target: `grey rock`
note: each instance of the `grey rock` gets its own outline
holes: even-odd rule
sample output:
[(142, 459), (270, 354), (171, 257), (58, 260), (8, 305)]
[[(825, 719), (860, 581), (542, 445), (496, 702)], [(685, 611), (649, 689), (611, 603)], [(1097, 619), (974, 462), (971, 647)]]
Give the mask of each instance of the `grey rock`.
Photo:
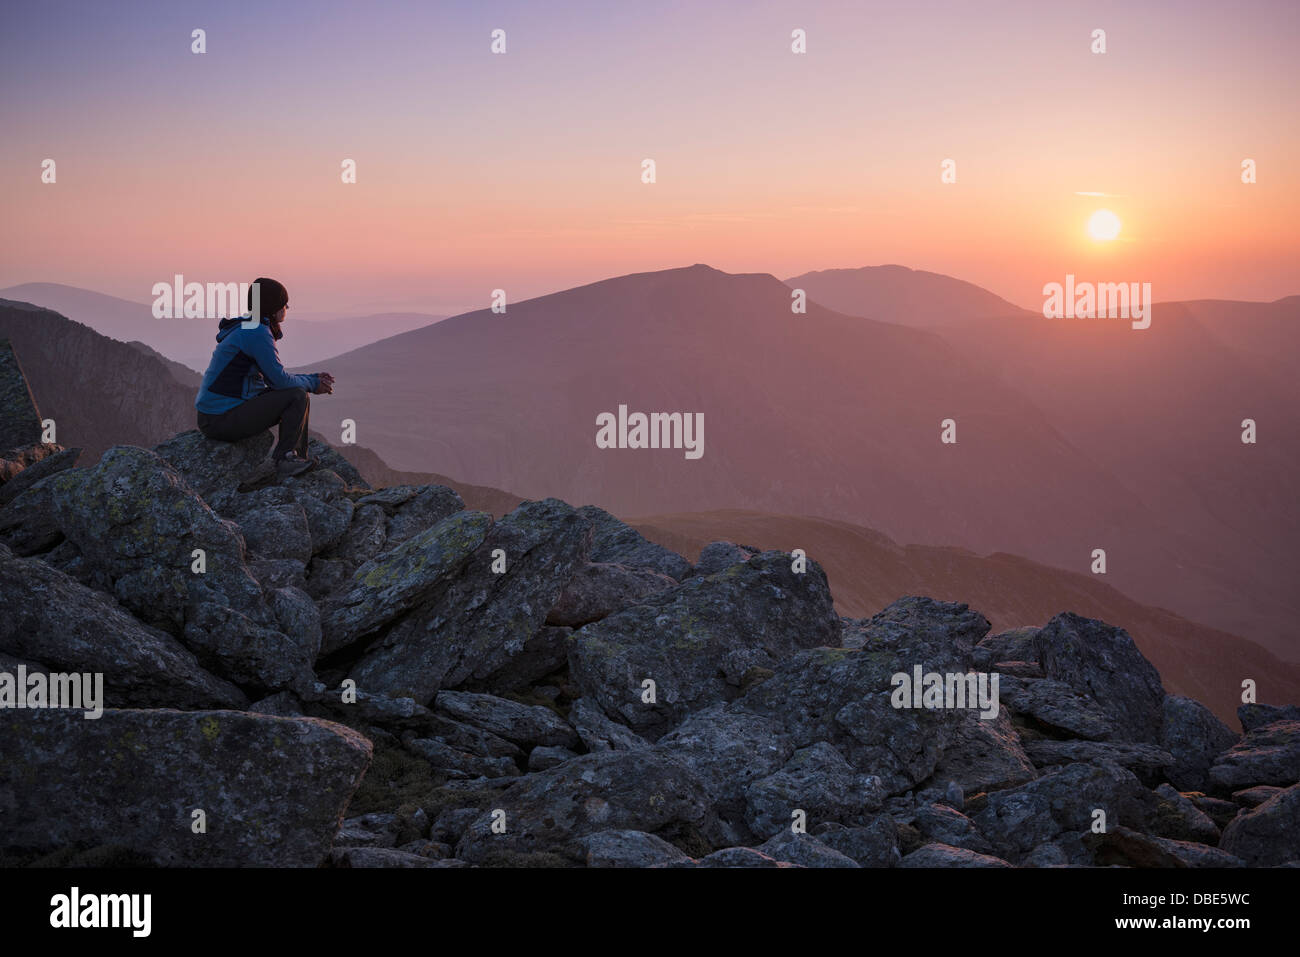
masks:
[(233, 443), (220, 442), (208, 439), (197, 430), (190, 430), (154, 447), (153, 451), (181, 475), (185, 482), (196, 494), (222, 511), (235, 506), (239, 487), (269, 480), (274, 476), (274, 464), (269, 458), (275, 439), (269, 430)]
[[(1273, 796), (1257, 807), (1240, 813), (1224, 830), (1220, 846), (1222, 850), (1242, 859), (1249, 865), (1255, 867), (1273, 867), (1300, 859), (1300, 784), (1293, 784)], [(1295, 722), (1277, 722), (1282, 724)]]
[[(570, 675), (585, 697), (593, 698), (607, 714), (619, 717), (635, 730), (659, 735), (680, 723), (689, 713), (738, 696), (743, 678), (753, 668), (770, 668), (799, 648), (824, 644), (839, 636), (839, 625), (823, 570), (811, 561), (802, 575), (792, 571), (790, 555), (774, 550), (713, 576), (694, 579), (576, 631), (570, 655)], [(643, 681), (655, 681), (656, 702), (643, 702)]]
[(1143, 833), (1121, 825), (1100, 833), (1088, 833), (1082, 840), (1093, 851), (1095, 863), (1099, 866), (1116, 866), (1154, 868), (1228, 868), (1245, 866), (1241, 859), (1220, 849), (1199, 843), (1168, 839)]
[[(658, 745), (683, 762), (703, 785), (713, 807), (729, 819), (742, 821), (746, 806), (744, 792), (750, 783), (780, 770), (791, 759), (795, 749), (788, 736), (781, 734), (767, 718), (714, 706), (694, 715), (672, 732), (660, 739)], [(790, 808), (786, 810), (779, 826), (788, 825)], [(774, 828), (759, 835), (760, 839), (771, 835)]]
[(810, 826), (825, 821), (850, 824), (861, 823), (880, 807), (885, 797), (879, 778), (857, 773), (834, 747), (823, 741), (814, 745), (798, 750), (779, 771), (754, 781), (745, 788), (746, 809), (745, 822), (754, 835), (767, 836), (790, 831), (793, 811), (802, 810)]
[(1000, 662), (1037, 662), (1037, 650), (1035, 641), (1040, 629), (1036, 627), (1021, 627), (985, 637), (977, 643), (972, 652), (972, 662), (977, 669), (988, 671), (994, 670), (994, 665)]
[[(371, 759), (371, 743), (346, 727), (306, 718), (281, 718), (230, 711), (108, 710), (96, 721), (62, 710), (27, 711), (0, 711), (0, 763), (9, 779), (26, 782), (19, 788), (0, 788), (0, 818), (7, 822), (0, 842), (12, 849), (50, 849), (78, 844), (118, 844), (143, 855), (162, 866), (316, 866), (326, 858), (345, 809)], [(207, 834), (193, 834), (191, 811), (205, 811)]]
[(928, 843), (938, 843), (963, 848), (983, 854), (994, 854), (993, 846), (979, 832), (971, 820), (959, 811), (941, 804), (932, 804), (917, 808), (914, 824)]
[(613, 613), (636, 603), (644, 597), (664, 591), (677, 585), (675, 580), (666, 575), (644, 568), (634, 568), (608, 563), (588, 563), (576, 572), (547, 616), (547, 624), (573, 627), (577, 628), (602, 619)]
[(521, 745), (576, 746), (579, 741), (578, 735), (569, 724), (548, 708), (523, 704), (490, 695), (467, 692), (443, 691), (436, 696), (434, 703), (435, 710)]
[(384, 868), (415, 869), (432, 868), (448, 866), (453, 862), (398, 850), (394, 848), (363, 846), (346, 846), (335, 849), (331, 854), (331, 866), (335, 868)]
[(594, 752), (619, 750), (628, 751), (649, 747), (650, 743), (625, 726), (611, 720), (597, 707), (585, 698), (580, 698), (570, 707), (569, 718), (587, 751)]
[(757, 848), (759, 852), (775, 860), (787, 862), (808, 868), (857, 868), (862, 867), (856, 860), (825, 844), (817, 838), (805, 833), (794, 833), (787, 827)]
[(1169, 769), (1174, 763), (1174, 756), (1153, 745), (1121, 742), (1101, 742), (1081, 740), (1062, 741), (1045, 739), (1027, 742), (1024, 749), (1031, 760), (1038, 769), (1081, 762), (1118, 765), (1140, 773)]
[(0, 544), (0, 650), (19, 659), (34, 659), (57, 672), (103, 673), (105, 707), (243, 708), (248, 700), (238, 688), (205, 671), (191, 652), (172, 636), (138, 622), (109, 597), (80, 585), (63, 573), (38, 560), (18, 558)]
[(450, 488), (439, 485), (426, 485), (413, 488), (411, 495), (395, 506), (387, 518), (385, 529), (386, 539), (390, 546), (401, 543), (450, 516), (466, 509), (460, 495)]
[(590, 556), (591, 562), (619, 564), (635, 568), (647, 568), (681, 581), (691, 572), (691, 565), (684, 557), (646, 539), (637, 531), (598, 507), (589, 505), (577, 510), (592, 524), (592, 538)]
[(405, 748), (429, 762), (432, 768), (449, 776), (462, 779), (516, 777), (521, 773), (514, 761), (507, 757), (488, 757), (472, 754), (436, 739), (428, 738), (413, 738), (405, 741)]
[(1258, 806), (1284, 789), (1276, 786), (1260, 785), (1232, 793), (1232, 800), (1240, 806), (1251, 808)]
[(248, 712), (283, 717), (299, 717), (304, 716), (301, 703), (297, 696), (290, 692), (278, 692), (254, 703), (247, 708)]
[(566, 666), (573, 631), (570, 627), (554, 626), (544, 626), (523, 642), (522, 648), (476, 685), (481, 684), (483, 689), (495, 693), (523, 690), (532, 686), (541, 679)]
[(312, 558), (312, 540), (305, 511), (299, 503), (267, 507), (244, 513), (239, 520), (239, 525), (250, 555), (259, 559), (277, 559), (298, 561), (305, 566)]
[(1252, 729), (1238, 742), (1218, 756), (1208, 774), (1215, 787), (1226, 793), (1261, 784), (1288, 787), (1300, 780), (1300, 720), (1281, 720)]
[(1295, 705), (1279, 706), (1252, 703), (1239, 705), (1237, 713), (1243, 728), (1243, 732), (1249, 732), (1268, 724), (1281, 720), (1300, 720), (1300, 706)]
[(1169, 781), (1180, 790), (1204, 790), (1210, 785), (1209, 770), (1218, 755), (1236, 743), (1238, 736), (1225, 725), (1206, 707), (1193, 699), (1177, 695), (1169, 695), (1164, 700), (1160, 746), (1174, 757), (1174, 764), (1165, 771)]
[(903, 857), (899, 866), (905, 868), (961, 867), (966, 868), (991, 868), (1012, 867), (1007, 861), (997, 857), (979, 853), (971, 850), (939, 843), (929, 843)]
[(331, 471), (338, 475), (350, 488), (368, 490), (370, 487), (357, 469), (338, 451), (319, 439), (311, 437), (308, 444), (308, 455), (317, 460), (319, 469)]
[(1115, 734), (1114, 720), (1089, 698), (1077, 692), (1066, 683), (1050, 679), (1024, 680), (1008, 676), (1001, 679), (1000, 688), (1002, 702), (1016, 714), (1048, 729), (1086, 740), (1106, 740)]
[(353, 501), (346, 495), (346, 486), (342, 478), (334, 472), (317, 468), (286, 480), (284, 486), (302, 508), (306, 516), (313, 554), (324, 551), (340, 543), (349, 530), (354, 511)]
[(760, 553), (760, 550), (723, 541), (719, 541), (704, 545), (692, 573), (695, 576), (707, 576), (724, 570), (734, 564), (747, 561), (755, 555)]
[(399, 827), (398, 815), (391, 813), (372, 813), (366, 815), (345, 819), (333, 842), (334, 848), (365, 847), (395, 848)]
[(1155, 810), (1161, 822), (1160, 830), (1164, 837), (1213, 845), (1218, 845), (1221, 831), (1215, 821), (1209, 816), (1191, 799), (1168, 784), (1161, 784), (1154, 790), (1159, 800)]
[(1132, 638), (1124, 629), (1067, 612), (1056, 616), (1038, 632), (1034, 640), (1038, 660), (1047, 677), (1066, 682), (1076, 691), (1091, 698), (1114, 721), (1114, 737), (1120, 741), (1159, 743), (1165, 694), (1158, 672), (1141, 653)]
[[(477, 550), (427, 601), (391, 629), (381, 642), (369, 651), (353, 672), (359, 684), (391, 694), (398, 693), (428, 701), (440, 688), (454, 688), (501, 673), (512, 660), (524, 654), (575, 568), (585, 561), (590, 539), (590, 524), (571, 507), (553, 498), (537, 502), (525, 502), (490, 529)], [(498, 552), (505, 553), (505, 570), (499, 574), (493, 570)], [(456, 523), (478, 513), (461, 512), (439, 524)]]
[(579, 860), (585, 855), (577, 840), (587, 835), (606, 830), (638, 830), (670, 837), (672, 831), (704, 825), (709, 803), (701, 785), (682, 764), (661, 751), (646, 749), (633, 752), (607, 752), (584, 755), (551, 770), (529, 775), (502, 791), (494, 806), (506, 812), (506, 832), (493, 834), (491, 810), (479, 813), (457, 845), (457, 857), (478, 863), (495, 852), (530, 853), (549, 850)]
[(745, 847), (731, 847), (716, 851), (695, 862), (694, 866), (705, 868), (788, 868), (801, 866), (787, 862), (780, 862), (756, 849)]
[(58, 446), (52, 446), (56, 451), (43, 457), (0, 485), (0, 506), (12, 501), (19, 494), (42, 479), (74, 466), (82, 451), (80, 448), (62, 448)]
[(540, 746), (532, 749), (528, 756), (528, 770), (533, 771), (541, 771), (548, 770), (576, 757), (576, 753), (567, 748), (555, 746)]
[[(334, 652), (375, 631), (411, 609), (439, 587), (445, 588), (449, 581), (474, 555), (492, 524), (491, 516), (480, 512), (463, 512), (451, 517), (360, 566), (351, 577), (345, 591), (325, 604), (322, 619), (324, 653)], [(389, 682), (371, 683), (358, 675), (358, 685), (386, 692)]]
[(580, 845), (585, 852), (585, 864), (590, 867), (651, 867), (687, 862), (691, 859), (676, 847), (653, 834), (632, 830), (605, 830), (588, 835), (580, 840)]
[(897, 828), (892, 817), (887, 814), (878, 814), (868, 823), (862, 826), (851, 827), (829, 822), (820, 825), (814, 829), (815, 836), (824, 844), (851, 858), (863, 867), (882, 868), (897, 866), (901, 858), (898, 846)]
[(949, 741), (935, 767), (930, 785), (957, 788), (957, 795), (1015, 787), (1036, 777), (1038, 773), (1006, 711), (1000, 710), (997, 718), (987, 719), (972, 711), (962, 712)]

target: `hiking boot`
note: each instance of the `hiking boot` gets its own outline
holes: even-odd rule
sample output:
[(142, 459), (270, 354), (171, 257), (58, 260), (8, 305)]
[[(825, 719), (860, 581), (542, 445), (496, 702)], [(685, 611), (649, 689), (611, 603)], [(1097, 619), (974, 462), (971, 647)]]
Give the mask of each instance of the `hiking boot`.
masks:
[(276, 463), (277, 476), (282, 479), (302, 474), (312, 468), (317, 464), (316, 460), (310, 457), (306, 458), (301, 457), (295, 452), (289, 452)]

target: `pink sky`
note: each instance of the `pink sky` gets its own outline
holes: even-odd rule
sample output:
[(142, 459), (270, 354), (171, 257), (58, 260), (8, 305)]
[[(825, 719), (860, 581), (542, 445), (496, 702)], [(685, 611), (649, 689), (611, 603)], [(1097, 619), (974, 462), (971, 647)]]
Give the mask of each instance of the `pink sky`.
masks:
[[(123, 17), (96, 4), (46, 5), (6, 15), (1, 76), (9, 96), (0, 108), (6, 229), (0, 243), (0, 287), (31, 281), (64, 282), (147, 302), (151, 285), (178, 272), (198, 282), (280, 277), (303, 311), (461, 311), (484, 306), (496, 286), (516, 300), (611, 276), (701, 262), (732, 272), (771, 272), (783, 278), (813, 269), (896, 263), (958, 276), (1026, 306), (1041, 305), (1041, 285), (1064, 277), (1152, 282), (1154, 297), (1272, 299), (1300, 292), (1297, 170), (1300, 18), (1293, 3), (961, 4), (954, 1), (904, 5), (681, 3), (612, 10), (606, 4), (484, 4), (434, 11), (415, 4), (351, 7), (291, 3), (213, 11), (208, 5), (142, 4)], [(1104, 205), (1124, 221), (1119, 242), (1096, 244), (1083, 233), (1088, 215)], [(492, 28), (507, 29), (507, 55), (488, 52)], [(808, 54), (789, 52), (792, 28), (808, 30)], [(207, 29), (208, 54), (190, 53), (192, 28)], [(1089, 52), (1091, 30), (1107, 30), (1108, 53)], [(1258, 184), (1240, 182), (1242, 159), (1258, 162)], [(640, 183), (640, 161), (656, 160), (658, 183)], [(342, 159), (357, 160), (358, 183), (340, 182)], [(957, 184), (940, 183), (942, 159), (957, 161)], [(40, 162), (57, 161), (58, 183), (40, 183)]]

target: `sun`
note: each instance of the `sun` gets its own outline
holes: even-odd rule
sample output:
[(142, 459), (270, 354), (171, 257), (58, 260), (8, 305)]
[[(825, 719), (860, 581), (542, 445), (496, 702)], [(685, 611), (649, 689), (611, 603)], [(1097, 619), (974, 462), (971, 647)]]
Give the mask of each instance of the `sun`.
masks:
[(1087, 232), (1092, 239), (1098, 241), (1110, 241), (1116, 239), (1121, 230), (1121, 222), (1117, 215), (1106, 209), (1100, 209), (1093, 213), (1087, 224)]

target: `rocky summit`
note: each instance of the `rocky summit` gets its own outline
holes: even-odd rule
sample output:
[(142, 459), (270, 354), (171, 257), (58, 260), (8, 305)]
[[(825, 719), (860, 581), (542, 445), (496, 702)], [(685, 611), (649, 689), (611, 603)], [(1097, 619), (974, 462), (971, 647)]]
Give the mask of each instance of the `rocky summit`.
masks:
[[(269, 464), (270, 433), (225, 445), (188, 431), (152, 449), (114, 446), (92, 467), (76, 467), (77, 451), (35, 443), (36, 414), (18, 387), (4, 391), (22, 444), (4, 452), (0, 504), (0, 860), (7, 865), (438, 867), (1223, 867), (1300, 865), (1300, 711), (1292, 706), (1243, 705), (1239, 734), (1193, 699), (1171, 695), (1123, 628), (1065, 612), (1038, 626), (994, 635), (978, 610), (922, 597), (903, 597), (868, 620), (838, 618), (822, 568), (804, 556), (714, 542), (695, 566), (596, 507), (530, 500), (500, 519), (466, 508), (456, 492), (438, 485), (371, 488), (335, 450), (315, 442), (316, 470), (278, 482)], [(49, 707), (61, 680), (100, 675), (98, 709)], [(999, 678), (978, 705), (968, 674)]]

